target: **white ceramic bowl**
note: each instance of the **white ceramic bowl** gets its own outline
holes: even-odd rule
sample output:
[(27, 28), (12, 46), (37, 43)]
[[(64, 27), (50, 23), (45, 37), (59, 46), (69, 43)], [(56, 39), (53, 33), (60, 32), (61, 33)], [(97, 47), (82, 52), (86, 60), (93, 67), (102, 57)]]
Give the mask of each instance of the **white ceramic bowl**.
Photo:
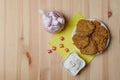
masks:
[(72, 76), (75, 76), (85, 67), (86, 63), (83, 59), (78, 56), (77, 53), (73, 52), (71, 52), (67, 57), (67, 58), (62, 61), (62, 65), (64, 69), (65, 67), (65, 70), (69, 72)]

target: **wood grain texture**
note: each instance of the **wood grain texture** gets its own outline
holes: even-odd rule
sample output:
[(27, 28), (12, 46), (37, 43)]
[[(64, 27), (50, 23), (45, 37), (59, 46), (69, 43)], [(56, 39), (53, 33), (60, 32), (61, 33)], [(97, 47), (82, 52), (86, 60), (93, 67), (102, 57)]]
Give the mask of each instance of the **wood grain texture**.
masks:
[[(119, 80), (120, 78), (120, 62), (119, 64), (120, 58), (119, 50), (120, 48), (120, 16), (120, 7), (119, 9), (120, 0), (0, 0), (0, 53), (0, 80)], [(51, 48), (52, 47), (49, 47), (47, 43), (53, 36), (54, 35), (48, 33), (43, 29), (41, 20), (41, 16), (38, 12), (39, 9), (44, 9), (42, 10), (49, 11), (54, 10), (62, 12), (65, 16), (67, 21), (72, 17), (74, 13), (79, 12), (83, 14), (86, 18), (96, 18), (101, 20), (105, 22), (108, 26), (110, 30), (111, 34), (111, 43), (109, 47), (105, 53), (101, 55), (96, 57), (85, 69), (80, 72), (78, 76), (73, 77), (67, 73), (64, 69), (63, 70), (61, 64), (62, 58), (55, 52), (54, 51), (51, 55), (47, 54), (47, 50)], [(110, 17), (108, 17), (108, 12), (112, 13)]]

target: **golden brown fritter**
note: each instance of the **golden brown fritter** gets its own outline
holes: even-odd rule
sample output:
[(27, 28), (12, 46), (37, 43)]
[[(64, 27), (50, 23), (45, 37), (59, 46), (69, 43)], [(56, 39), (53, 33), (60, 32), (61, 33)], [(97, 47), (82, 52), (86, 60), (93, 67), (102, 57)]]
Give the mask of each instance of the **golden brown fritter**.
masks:
[(98, 52), (101, 52), (105, 49), (108, 37), (107, 31), (103, 28), (100, 27), (98, 28), (97, 29), (92, 35), (92, 40), (94, 40), (96, 42), (97, 46)]
[(91, 34), (95, 28), (95, 25), (89, 21), (87, 20), (80, 20), (79, 22), (78, 20), (77, 29), (76, 27), (76, 32), (79, 33), (80, 36), (87, 36)]
[(100, 25), (100, 24), (101, 23), (96, 20), (92, 21), (91, 21), (95, 26)]
[(105, 48), (106, 46), (107, 38), (106, 38), (102, 36), (97, 36), (93, 38), (97, 45), (98, 52), (102, 52)]
[(89, 42), (89, 38), (87, 37), (82, 37), (78, 35), (80, 34), (75, 34), (72, 38), (73, 41), (75, 46), (80, 49), (85, 48), (87, 45), (88, 47)]
[(108, 32), (103, 26), (99, 25), (97, 26), (96, 27), (95, 32), (94, 32), (96, 36), (105, 36), (103, 37), (108, 38)]
[(90, 42), (88, 46), (83, 49), (80, 49), (81, 53), (83, 54), (92, 55), (97, 53), (97, 49), (95, 41), (94, 41), (90, 39)]

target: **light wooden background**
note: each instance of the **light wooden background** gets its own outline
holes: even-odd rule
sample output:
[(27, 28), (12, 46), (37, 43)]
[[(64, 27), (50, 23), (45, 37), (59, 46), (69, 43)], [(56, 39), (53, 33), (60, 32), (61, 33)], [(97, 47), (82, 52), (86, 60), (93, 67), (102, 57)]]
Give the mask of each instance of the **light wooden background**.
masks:
[[(0, 80), (120, 80), (120, 0), (0, 0)], [(107, 24), (109, 25), (109, 30), (110, 28), (112, 38), (111, 43), (108, 49), (105, 53), (101, 55), (96, 57), (78, 76), (74, 77), (72, 77), (66, 72), (62, 69), (61, 64), (62, 58), (54, 52), (51, 55), (47, 54), (47, 50), (50, 48), (47, 43), (49, 39), (51, 39), (53, 35), (50, 34), (44, 31), (41, 24), (41, 17), (38, 11), (40, 8), (46, 11), (55, 10), (62, 12), (66, 17), (67, 21), (71, 18), (73, 14), (77, 12), (81, 12), (86, 18), (97, 18), (102, 20)], [(112, 16), (108, 19), (108, 12), (112, 12)]]

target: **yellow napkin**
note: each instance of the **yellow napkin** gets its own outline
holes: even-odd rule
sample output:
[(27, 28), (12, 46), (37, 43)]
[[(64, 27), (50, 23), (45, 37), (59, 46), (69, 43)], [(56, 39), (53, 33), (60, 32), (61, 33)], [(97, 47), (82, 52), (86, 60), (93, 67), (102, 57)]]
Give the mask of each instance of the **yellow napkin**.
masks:
[[(93, 56), (84, 55), (77, 51), (74, 46), (72, 40), (72, 33), (75, 26), (80, 19), (85, 19), (80, 13), (76, 13), (68, 22), (69, 23), (66, 23), (65, 27), (62, 32), (61, 32), (57, 34), (48, 42), (50, 44), (48, 45), (55, 46), (56, 46), (56, 50), (59, 55), (60, 53), (60, 57), (61, 55), (64, 59), (65, 58), (69, 55), (70, 52), (75, 52), (82, 58), (87, 62), (85, 63), (88, 63), (95, 57)], [(64, 44), (64, 48), (59, 48), (59, 44), (62, 44), (60, 43)], [(65, 39), (62, 41), (59, 39), (62, 35)], [(67, 54), (64, 49), (67, 48), (69, 49), (69, 51)]]

